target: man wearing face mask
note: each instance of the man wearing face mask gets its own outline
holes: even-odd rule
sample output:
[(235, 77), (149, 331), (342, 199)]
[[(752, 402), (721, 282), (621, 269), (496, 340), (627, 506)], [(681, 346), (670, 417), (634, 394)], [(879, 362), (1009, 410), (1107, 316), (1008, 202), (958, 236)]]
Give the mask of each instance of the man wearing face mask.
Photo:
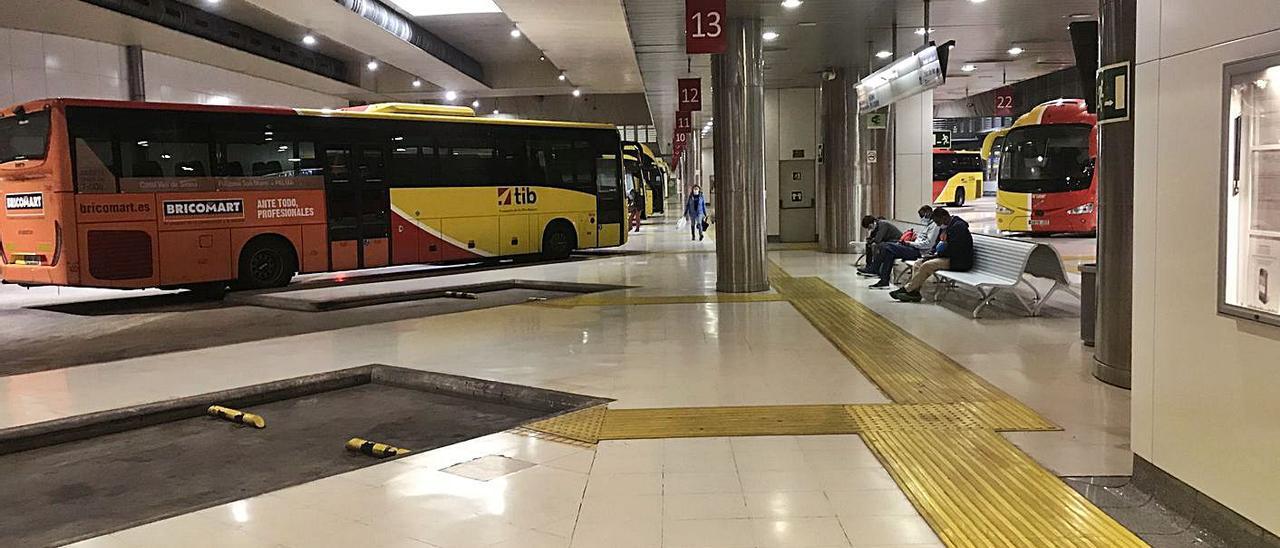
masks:
[(702, 195), (700, 186), (695, 185), (692, 190), (686, 202), (684, 214), (690, 224), (692, 240), (700, 241), (703, 239), (707, 214), (706, 202)]
[(937, 242), (941, 229), (932, 219), (933, 208), (927, 205), (919, 207), (918, 214), (924, 227), (916, 230), (914, 239), (900, 242), (891, 242), (882, 244), (873, 264), (868, 264), (868, 269), (879, 276), (879, 280), (869, 287), (875, 289), (889, 289), (894, 265), (896, 260), (908, 261), (920, 259), (923, 254), (933, 249)]

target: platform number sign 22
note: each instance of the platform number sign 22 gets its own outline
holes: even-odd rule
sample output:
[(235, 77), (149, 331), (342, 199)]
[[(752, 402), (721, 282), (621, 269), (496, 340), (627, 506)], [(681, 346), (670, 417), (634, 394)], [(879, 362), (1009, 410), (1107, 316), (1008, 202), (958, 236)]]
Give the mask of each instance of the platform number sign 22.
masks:
[(700, 78), (682, 78), (678, 80), (678, 110), (682, 112), (702, 111), (701, 92), (701, 82)]
[(726, 19), (726, 0), (686, 0), (685, 20), (686, 24), (686, 53), (691, 54), (720, 54), (725, 52), (727, 48), (726, 31), (725, 27)]

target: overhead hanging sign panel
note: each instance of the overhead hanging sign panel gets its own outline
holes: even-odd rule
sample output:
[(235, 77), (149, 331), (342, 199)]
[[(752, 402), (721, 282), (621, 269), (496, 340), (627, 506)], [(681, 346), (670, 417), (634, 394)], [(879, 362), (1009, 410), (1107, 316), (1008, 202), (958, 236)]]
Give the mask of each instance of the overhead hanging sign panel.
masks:
[(702, 111), (701, 78), (679, 78), (677, 84), (678, 110), (686, 112), (698, 111)]
[(692, 132), (692, 113), (687, 111), (676, 112), (676, 121), (675, 130), (677, 134), (688, 134)]
[(727, 38), (725, 30), (726, 19), (726, 0), (685, 0), (685, 26), (686, 54), (723, 54), (727, 48)]
[(940, 46), (931, 43), (917, 50), (907, 57), (896, 60), (887, 66), (863, 79), (855, 85), (860, 112), (870, 112), (895, 103), (901, 100), (937, 87), (944, 83), (948, 53), (954, 42), (948, 42)]

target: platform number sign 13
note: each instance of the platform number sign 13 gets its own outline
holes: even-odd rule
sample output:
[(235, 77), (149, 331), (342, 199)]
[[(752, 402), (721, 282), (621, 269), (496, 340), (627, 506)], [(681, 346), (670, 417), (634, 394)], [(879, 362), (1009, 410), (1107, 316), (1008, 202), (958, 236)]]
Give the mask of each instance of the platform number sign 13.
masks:
[(701, 82), (700, 78), (680, 78), (678, 82), (677, 96), (678, 100), (678, 111), (685, 112), (702, 111)]
[(676, 134), (688, 134), (692, 132), (692, 115), (690, 111), (676, 112)]
[(686, 0), (685, 4), (686, 40), (686, 53), (691, 54), (720, 54), (725, 52), (727, 48), (726, 31), (726, 0)]

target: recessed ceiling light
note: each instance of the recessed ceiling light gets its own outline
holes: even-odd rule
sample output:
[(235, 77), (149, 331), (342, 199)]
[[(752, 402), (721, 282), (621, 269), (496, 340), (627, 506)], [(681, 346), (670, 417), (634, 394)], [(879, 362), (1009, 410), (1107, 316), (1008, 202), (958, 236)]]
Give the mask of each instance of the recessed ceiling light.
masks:
[(472, 108), (479, 108), (480, 106), (480, 101), (478, 100), (474, 100), (471, 104)]
[(421, 87), (422, 83), (421, 79), (416, 79), (412, 81), (412, 86), (415, 88)]
[(545, 62), (547, 59), (545, 55), (540, 55), (539, 60), (541, 62)]
[(972, 3), (982, 3), (986, 1), (987, 0), (968, 0)]
[(376, 60), (370, 60), (366, 65), (368, 70), (373, 71), (377, 70), (378, 69), (380, 65), (379, 64)]
[(307, 34), (302, 37), (302, 43), (309, 46), (317, 44), (317, 39), (313, 35)]
[(451, 102), (456, 100), (458, 96), (457, 92), (451, 90), (446, 92), (445, 96), (446, 100)]
[(767, 31), (762, 34), (763, 40), (768, 41), (773, 41), (777, 39), (780, 35), (780, 34), (774, 31)]
[(567, 80), (567, 76), (565, 72), (561, 71), (558, 77), (559, 81), (565, 81)]
[(798, 7), (803, 4), (803, 0), (784, 0), (781, 2), (781, 6), (788, 9), (794, 9)]
[(522, 35), (521, 31), (517, 28), (513, 27), (510, 32), (510, 36), (513, 38), (518, 38)]
[(501, 9), (491, 0), (388, 0), (413, 17), (480, 13), (500, 13)]
[(494, 109), (492, 112), (493, 115), (497, 115), (501, 112), (497, 109)]
[(1015, 56), (1020, 55), (1026, 51), (1022, 48), (1017, 46), (1012, 46), (1008, 51), (1009, 54)]
[(887, 50), (881, 50), (874, 55), (880, 59), (886, 59), (892, 57), (893, 53)]
[(799, 28), (800, 27), (815, 27), (819, 24), (816, 22), (809, 21), (807, 22), (802, 22), (798, 23)]
[(572, 95), (575, 97), (580, 97), (581, 95), (581, 90), (576, 88), (572, 91)]
[(1069, 15), (1068, 17), (1074, 19), (1086, 19), (1094, 17), (1089, 13), (1085, 13), (1074, 13)]
[(977, 70), (977, 66), (973, 64), (966, 64), (961, 67), (962, 72), (972, 72)]
[(219, 4), (221, 0), (205, 0), (207, 4), (214, 5), (215, 5)]

